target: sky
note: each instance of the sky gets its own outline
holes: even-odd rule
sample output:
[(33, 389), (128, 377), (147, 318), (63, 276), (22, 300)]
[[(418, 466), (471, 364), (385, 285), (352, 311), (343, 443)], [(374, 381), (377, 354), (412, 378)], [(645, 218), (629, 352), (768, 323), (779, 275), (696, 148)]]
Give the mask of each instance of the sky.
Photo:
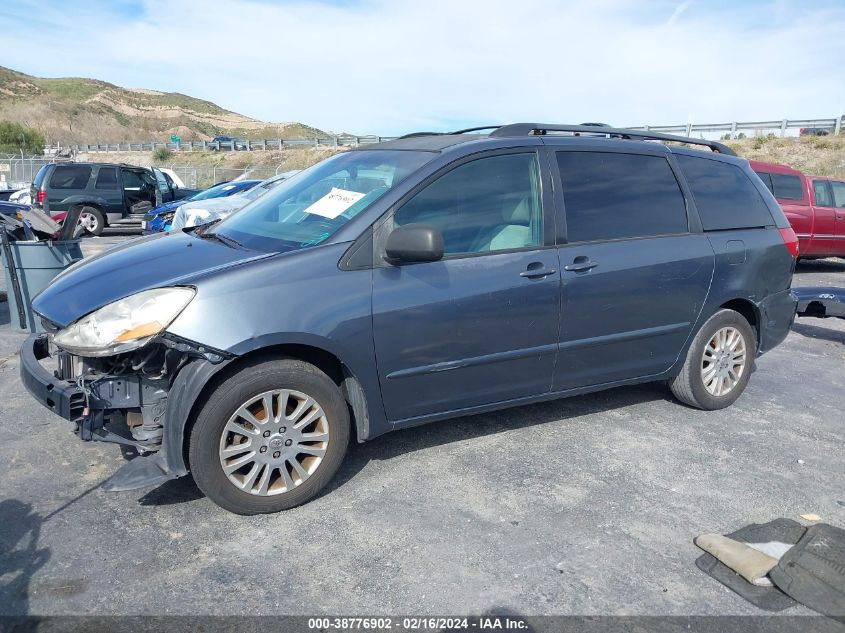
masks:
[(446, 131), (468, 126), (521, 121), (560, 123), (600, 121), (619, 126), (834, 117), (845, 112), (845, 0), (294, 0), (4, 0), (0, 5), (0, 65), (41, 77), (93, 77), (126, 87), (173, 91), (208, 100), (245, 115), (272, 122), (299, 121), (328, 131), (390, 135), (416, 131)]

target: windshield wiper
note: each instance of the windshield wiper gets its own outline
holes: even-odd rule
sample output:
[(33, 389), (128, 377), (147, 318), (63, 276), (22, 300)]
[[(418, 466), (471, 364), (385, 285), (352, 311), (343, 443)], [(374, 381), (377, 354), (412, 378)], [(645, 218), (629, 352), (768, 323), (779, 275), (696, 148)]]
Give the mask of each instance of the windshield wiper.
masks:
[(196, 232), (197, 237), (204, 239), (215, 239), (228, 245), (245, 248), (242, 243), (234, 238), (215, 232), (210, 232), (206, 230)]

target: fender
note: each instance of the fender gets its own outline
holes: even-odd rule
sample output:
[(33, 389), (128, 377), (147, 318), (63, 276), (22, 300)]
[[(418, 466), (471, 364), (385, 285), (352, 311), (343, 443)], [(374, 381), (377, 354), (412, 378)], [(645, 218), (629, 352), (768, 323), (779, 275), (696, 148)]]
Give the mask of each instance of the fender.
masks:
[[(164, 455), (168, 472), (178, 477), (189, 473), (185, 457), (186, 426), (206, 386), (222, 371), (246, 357), (287, 345), (302, 345), (330, 355), (339, 361), (344, 371), (341, 387), (347, 400), (354, 409), (359, 441), (364, 441), (392, 430), (384, 415), (376, 373), (371, 378), (368, 371), (348, 362), (349, 356), (331, 340), (306, 333), (278, 333), (245, 340), (229, 351), (236, 356), (216, 363), (203, 359), (193, 359), (181, 369), (174, 379), (168, 395), (163, 442), (161, 451)], [(363, 369), (361, 374), (355, 369)]]

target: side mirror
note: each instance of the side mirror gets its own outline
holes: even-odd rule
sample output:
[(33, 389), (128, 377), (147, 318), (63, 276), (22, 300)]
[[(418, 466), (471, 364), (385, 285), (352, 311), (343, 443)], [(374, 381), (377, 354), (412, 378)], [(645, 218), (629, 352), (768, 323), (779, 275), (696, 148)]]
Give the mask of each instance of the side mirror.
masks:
[(441, 232), (433, 226), (422, 224), (408, 224), (394, 229), (387, 238), (385, 250), (386, 258), (397, 263), (428, 262), (441, 260), (444, 253), (443, 237)]

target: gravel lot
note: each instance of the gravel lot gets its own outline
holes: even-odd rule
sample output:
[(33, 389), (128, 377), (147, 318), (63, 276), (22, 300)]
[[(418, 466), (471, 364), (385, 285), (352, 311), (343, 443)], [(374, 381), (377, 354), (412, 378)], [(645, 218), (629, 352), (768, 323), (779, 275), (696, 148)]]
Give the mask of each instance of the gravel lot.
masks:
[[(117, 445), (79, 442), (64, 423), (32, 400), (19, 384), (17, 351), (25, 335), (10, 331), (7, 303), (0, 303), (0, 534), (0, 614), (458, 614), (505, 610), (517, 614), (762, 614), (698, 570), (693, 537), (703, 532), (729, 532), (749, 523), (814, 512), (833, 525), (845, 526), (843, 408), (845, 385), (845, 321), (800, 319), (785, 344), (760, 359), (747, 391), (735, 406), (721, 412), (701, 412), (676, 404), (662, 385), (645, 385), (445, 422), (386, 436), (354, 447), (327, 493), (303, 507), (273, 516), (241, 517), (226, 513), (205, 499), (188, 477), (151, 490), (107, 494), (98, 487), (123, 461)], [(794, 286), (844, 284), (845, 259), (800, 264)], [(113, 235), (84, 241), (87, 255), (127, 238)], [(786, 613), (809, 613), (801, 606)]]

